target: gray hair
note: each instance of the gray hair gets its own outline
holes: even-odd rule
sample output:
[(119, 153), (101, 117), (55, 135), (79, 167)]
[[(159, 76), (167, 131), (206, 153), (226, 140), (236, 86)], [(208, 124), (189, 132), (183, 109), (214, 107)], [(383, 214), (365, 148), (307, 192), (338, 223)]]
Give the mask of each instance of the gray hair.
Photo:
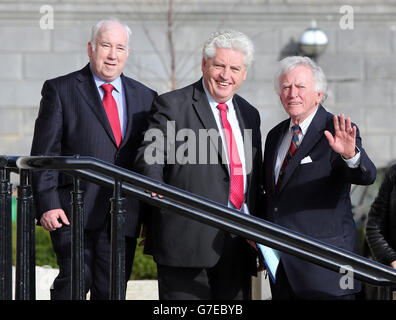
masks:
[(227, 48), (236, 50), (244, 54), (244, 64), (247, 70), (253, 62), (254, 51), (254, 47), (252, 41), (244, 34), (240, 32), (233, 30), (226, 30), (222, 31), (219, 31), (211, 34), (204, 44), (203, 51), (203, 58), (206, 60), (213, 58), (216, 54), (216, 48)]
[(274, 88), (279, 96), (281, 92), (280, 84), (280, 80), (283, 75), (289, 73), (294, 69), (299, 66), (303, 66), (308, 67), (312, 71), (314, 84), (315, 84), (315, 91), (319, 93), (323, 93), (323, 97), (322, 101), (324, 101), (327, 96), (327, 81), (324, 73), (322, 69), (312, 60), (308, 57), (298, 56), (290, 56), (283, 59), (279, 62), (279, 68), (274, 78)]
[(110, 18), (108, 19), (102, 20), (98, 22), (92, 27), (91, 36), (91, 41), (90, 39), (92, 50), (95, 51), (97, 37), (99, 32), (103, 27), (105, 29), (103, 30), (108, 30), (112, 28), (115, 24), (113, 23), (121, 25), (125, 29), (127, 36), (127, 45), (129, 49), (129, 40), (132, 33), (130, 28), (125, 24), (115, 18)]

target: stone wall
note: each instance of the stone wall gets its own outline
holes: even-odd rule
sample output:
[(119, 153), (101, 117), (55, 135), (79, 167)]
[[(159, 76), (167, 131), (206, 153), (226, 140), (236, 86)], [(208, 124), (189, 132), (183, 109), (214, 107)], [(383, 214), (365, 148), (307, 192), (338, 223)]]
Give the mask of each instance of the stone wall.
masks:
[[(203, 42), (212, 31), (222, 28), (234, 28), (246, 33), (253, 39), (256, 49), (255, 61), (248, 73), (248, 78), (240, 89), (240, 94), (257, 107), (261, 115), (263, 140), (270, 128), (287, 117), (273, 91), (272, 79), (276, 61), (293, 51), (302, 33), (310, 24), (311, 20), (315, 19), (319, 27), (328, 34), (329, 44), (325, 52), (318, 60), (329, 80), (329, 97), (325, 103), (326, 108), (335, 113), (343, 112), (359, 125), (365, 148), (378, 166), (383, 166), (396, 157), (396, 127), (394, 123), (396, 116), (396, 0), (390, 0), (362, 0), (347, 1), (321, 0), (221, 0), (215, 1), (175, 0), (173, 37), (176, 54), (177, 87), (181, 87), (200, 78), (201, 49)], [(0, 90), (0, 154), (25, 155), (29, 153), (33, 130), (39, 104), (41, 87), (45, 80), (82, 68), (88, 61), (86, 50), (91, 25), (98, 20), (112, 15), (128, 23), (133, 32), (130, 57), (125, 73), (162, 93), (170, 90), (170, 58), (167, 34), (167, 1), (94, 0), (40, 1), (0, 0)], [(353, 29), (341, 28), (340, 23), (343, 16), (339, 9), (346, 4), (352, 7), (354, 21)], [(45, 29), (47, 20), (43, 20), (48, 13), (48, 8), (53, 9), (54, 17), (53, 29)]]

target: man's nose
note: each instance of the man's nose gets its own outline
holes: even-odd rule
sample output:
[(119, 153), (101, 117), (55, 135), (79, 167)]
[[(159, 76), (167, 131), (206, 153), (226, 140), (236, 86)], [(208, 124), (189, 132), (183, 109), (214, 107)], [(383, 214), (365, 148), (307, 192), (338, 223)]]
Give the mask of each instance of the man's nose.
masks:
[(115, 47), (111, 47), (108, 53), (108, 57), (112, 59), (115, 59), (116, 57), (116, 49)]
[(228, 79), (230, 75), (230, 69), (229, 67), (225, 67), (224, 69), (223, 67), (221, 74), (220, 74), (223, 79)]
[(298, 96), (298, 91), (297, 87), (293, 86), (291, 86), (289, 92), (289, 96), (294, 97)]

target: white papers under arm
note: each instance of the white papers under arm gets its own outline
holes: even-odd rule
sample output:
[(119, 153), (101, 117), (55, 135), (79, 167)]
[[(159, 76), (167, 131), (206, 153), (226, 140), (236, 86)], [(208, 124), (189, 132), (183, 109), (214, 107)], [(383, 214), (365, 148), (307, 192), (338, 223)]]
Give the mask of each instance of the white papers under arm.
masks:
[(261, 252), (263, 256), (267, 269), (272, 280), (275, 284), (275, 277), (277, 268), (279, 264), (280, 259), (279, 252), (276, 250), (266, 246), (259, 243), (257, 243), (257, 245)]

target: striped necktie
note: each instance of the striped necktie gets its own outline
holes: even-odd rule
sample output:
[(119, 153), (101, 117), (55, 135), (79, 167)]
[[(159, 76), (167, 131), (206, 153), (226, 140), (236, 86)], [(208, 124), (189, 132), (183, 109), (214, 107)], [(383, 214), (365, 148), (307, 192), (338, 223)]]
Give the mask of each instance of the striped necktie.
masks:
[(297, 125), (292, 126), (293, 134), (290, 146), (288, 151), (286, 155), (281, 168), (276, 186), (276, 187), (278, 191), (281, 184), (284, 172), (286, 167), (292, 158), (300, 144), (299, 139), (299, 135), (301, 131), (301, 128)]

